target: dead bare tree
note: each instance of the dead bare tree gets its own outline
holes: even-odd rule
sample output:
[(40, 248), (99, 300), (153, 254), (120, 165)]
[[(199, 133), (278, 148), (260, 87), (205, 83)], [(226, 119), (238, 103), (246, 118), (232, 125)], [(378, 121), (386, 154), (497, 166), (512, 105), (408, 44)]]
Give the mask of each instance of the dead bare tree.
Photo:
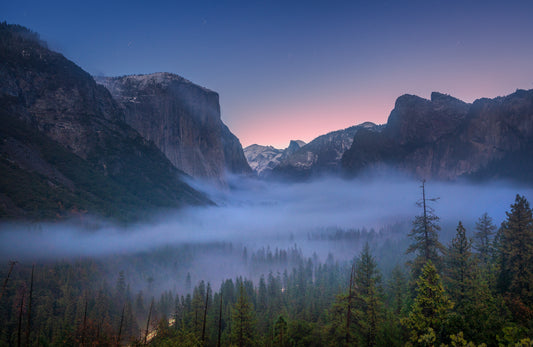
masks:
[(152, 298), (152, 299), (149, 311), (146, 328), (145, 333), (144, 343), (146, 344), (147, 342), (148, 335), (149, 329), (149, 325), (152, 311), (154, 302), (154, 298)]
[(345, 338), (346, 342), (346, 346), (350, 345), (349, 341), (350, 337), (350, 327), (351, 315), (352, 315), (351, 311), (351, 307), (353, 295), (353, 288), (355, 284), (354, 282), (355, 272), (355, 264), (353, 264), (352, 267), (350, 277), (348, 296), (347, 312), (346, 321), (346, 334)]
[(125, 303), (123, 306), (119, 328), (119, 330), (117, 340), (116, 347), (120, 346), (120, 342), (121, 338), (122, 329), (124, 317), (125, 307)]
[(17, 346), (20, 347), (21, 345), (21, 334), (22, 322), (23, 312), (24, 300), (25, 292), (24, 287), (22, 290), (20, 304), (19, 316), (18, 323), (17, 343)]
[(87, 299), (87, 295), (86, 293), (85, 300), (84, 315), (82, 329), (81, 346), (84, 346), (86, 329), (87, 317), (87, 309), (88, 303)]
[(202, 329), (202, 334), (201, 339), (202, 343), (205, 343), (205, 339), (206, 321), (208, 305), (208, 301), (209, 297), (210, 287), (209, 283), (208, 283), (206, 291), (206, 299), (205, 303), (203, 320)]
[(32, 304), (33, 283), (34, 279), (34, 269), (35, 265), (33, 263), (32, 267), (29, 296), (28, 307), (28, 318), (26, 330), (26, 342), (29, 347), (30, 344), (30, 340), (31, 324)]
[(220, 347), (221, 345), (221, 339), (222, 321), (222, 290), (220, 293), (220, 298), (219, 313), (218, 332), (218, 334), (217, 347)]
[(6, 289), (9, 278), (12, 272), (13, 268), (16, 263), (19, 263), (16, 261), (9, 261), (10, 268), (7, 275), (2, 288), (2, 292), (0, 294), (0, 299), (2, 298)]

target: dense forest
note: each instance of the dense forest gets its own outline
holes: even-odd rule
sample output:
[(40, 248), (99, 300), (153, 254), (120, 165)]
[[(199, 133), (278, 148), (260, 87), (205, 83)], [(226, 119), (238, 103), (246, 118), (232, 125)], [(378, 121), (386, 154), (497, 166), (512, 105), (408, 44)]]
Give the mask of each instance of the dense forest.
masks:
[[(406, 245), (393, 241), (379, 244), (373, 240), (380, 236), (374, 231), (338, 231), (308, 236), (310, 240), (327, 238), (360, 244), (349, 261), (338, 259), (332, 254), (322, 261), (318, 256), (305, 256), (296, 245), (286, 249), (261, 248), (252, 252), (226, 244), (211, 245), (211, 250), (239, 252), (234, 261), (246, 263), (254, 275), (224, 279), (216, 289), (211, 283), (200, 279), (195, 284), (188, 271), (176, 275), (184, 285), (179, 288), (153, 288), (154, 277), (144, 276), (146, 286), (139, 289), (132, 271), (119, 270), (124, 263), (141, 263), (149, 260), (141, 256), (69, 259), (40, 262), (36, 264), (12, 261), (2, 267), (2, 286), (0, 296), (0, 346), (115, 345), (194, 346), (382, 346), (531, 346), (533, 333), (533, 224), (532, 209), (525, 197), (517, 195), (499, 229), (488, 214), (481, 215), (473, 230), (466, 230), (461, 221), (457, 221), (455, 234), (449, 243), (440, 242), (440, 223), (433, 199), (426, 198), (423, 184), (419, 215), (414, 217)], [(166, 249), (151, 254), (150, 262), (168, 262), (169, 253), (173, 253), (172, 263), (187, 263), (195, 254), (194, 248)], [(381, 265), (395, 260), (395, 267)]]

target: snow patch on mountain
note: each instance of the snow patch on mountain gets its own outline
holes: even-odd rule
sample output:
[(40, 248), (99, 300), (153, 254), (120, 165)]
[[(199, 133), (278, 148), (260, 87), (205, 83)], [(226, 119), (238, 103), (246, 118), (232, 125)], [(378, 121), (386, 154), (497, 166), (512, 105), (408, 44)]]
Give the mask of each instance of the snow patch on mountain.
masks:
[(380, 131), (382, 127), (370, 122), (367, 122), (344, 129), (334, 131), (318, 137), (282, 159), (274, 169), (273, 174), (280, 177), (291, 179), (305, 179), (314, 175), (318, 175), (336, 173), (339, 169), (342, 156), (351, 146), (355, 135), (359, 130), (364, 129), (375, 131)]
[(244, 154), (252, 170), (257, 173), (258, 176), (263, 177), (268, 176), (275, 167), (288, 156), (298, 150), (305, 145), (305, 142), (298, 140), (292, 140), (286, 149), (278, 149), (271, 146), (265, 146), (254, 144), (244, 148)]

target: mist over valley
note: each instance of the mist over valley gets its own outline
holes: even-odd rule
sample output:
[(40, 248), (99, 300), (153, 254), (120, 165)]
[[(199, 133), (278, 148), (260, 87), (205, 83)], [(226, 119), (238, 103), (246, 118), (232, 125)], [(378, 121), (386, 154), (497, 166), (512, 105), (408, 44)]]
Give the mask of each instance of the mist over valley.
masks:
[[(195, 186), (199, 191), (203, 189), (216, 206), (192, 207), (176, 210), (169, 210), (153, 215), (149, 221), (120, 225), (90, 216), (63, 222), (3, 223), (0, 227), (0, 252), (3, 262), (14, 258), (25, 264), (44, 261), (117, 258), (120, 263), (109, 270), (110, 281), (122, 270), (127, 270), (128, 279), (137, 278), (131, 288), (142, 289), (146, 278), (152, 277), (159, 290), (170, 288), (185, 290), (184, 279), (189, 272), (194, 283), (203, 280), (217, 286), (224, 279), (242, 276), (256, 280), (270, 272), (290, 271), (295, 264), (287, 263), (273, 267), (253, 268), (251, 259), (253, 254), (268, 251), (274, 254), (280, 250), (294, 250), (304, 257), (323, 262), (331, 255), (335, 261), (350, 261), (360, 252), (365, 242), (369, 242), (381, 267), (387, 271), (406, 259), (405, 251), (409, 242), (407, 235), (411, 229), (414, 216), (421, 212), (415, 203), (421, 199), (420, 181), (402, 178), (392, 174), (386, 177), (347, 180), (336, 177), (331, 177), (299, 183), (267, 182), (251, 178), (232, 176), (229, 184), (240, 188), (222, 190), (208, 183)], [(454, 235), (457, 224), (460, 220), (472, 236), (477, 219), (487, 212), (499, 226), (517, 193), (530, 198), (533, 192), (532, 188), (506, 182), (491, 182), (482, 184), (427, 182), (427, 195), (440, 198), (432, 206), (439, 217), (442, 228), (439, 237), (444, 244)], [(128, 263), (128, 259), (137, 259), (134, 266)], [(163, 257), (153, 264), (153, 258)]]
[[(376, 115), (363, 120), (375, 99), (384, 104), (394, 101), (385, 92), (368, 99), (366, 106), (353, 106), (344, 129), (330, 129), (341, 108), (335, 100), (367, 98), (374, 84), (396, 84), (396, 78), (365, 83), (341, 68), (322, 75), (322, 69), (337, 64), (323, 64), (303, 73), (302, 64), (290, 64), (297, 73), (262, 75), (266, 71), (282, 71), (266, 66), (250, 71), (244, 66), (217, 73), (239, 88), (240, 121), (256, 120), (244, 135), (249, 145), (252, 132), (259, 139), (270, 131), (272, 141), (291, 130), (288, 148), (251, 144), (244, 148), (236, 134), (244, 130), (220, 100), (236, 98), (230, 87), (216, 92), (170, 71), (94, 77), (72, 60), (48, 46), (37, 33), (21, 25), (0, 22), (0, 264), (0, 345), (79, 346), (412, 346), (531, 346), (533, 314), (533, 212), (529, 204), (533, 195), (533, 89), (520, 89), (502, 96), (473, 98), (466, 102), (446, 93), (432, 92), (428, 98), (406, 93), (402, 84), (386, 122), (378, 125)], [(275, 85), (283, 112), (295, 111), (288, 120), (275, 113), (264, 118), (270, 93), (260, 93), (269, 84)], [(306, 76), (302, 94), (297, 98), (282, 85), (301, 75)], [(349, 76), (357, 92), (323, 78)], [(214, 54), (198, 54), (193, 63), (209, 68), (199, 56), (215, 56), (228, 63), (222, 49)], [(239, 79), (242, 70), (256, 79), (251, 84)], [(200, 50), (220, 46), (226, 39), (202, 46)], [(261, 96), (257, 108), (249, 108), (249, 102)], [(327, 22), (317, 4), (309, 4)], [(187, 48), (172, 57), (187, 57)], [(202, 28), (207, 30), (210, 21), (202, 19)], [(364, 66), (373, 66), (379, 59), (372, 59)], [(268, 57), (277, 65), (284, 59)], [(328, 111), (316, 116), (314, 108)], [(188, 47), (174, 42), (167, 47)], [(318, 129), (321, 136), (307, 138)]]

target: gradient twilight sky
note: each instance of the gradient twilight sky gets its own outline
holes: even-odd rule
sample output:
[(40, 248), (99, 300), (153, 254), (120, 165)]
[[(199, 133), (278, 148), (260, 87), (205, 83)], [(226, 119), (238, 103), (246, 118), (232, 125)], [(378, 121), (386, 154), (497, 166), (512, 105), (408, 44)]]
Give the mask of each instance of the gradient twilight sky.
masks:
[(219, 93), (223, 120), (240, 139), (243, 146), (255, 143), (286, 147), (291, 139), (311, 140), (319, 135), (367, 121), (385, 123), (397, 97), (407, 93), (429, 98), (432, 91), (447, 93), (469, 102), (481, 97), (494, 97), (533, 87), (533, 1), (456, 1), (452, 0), (396, 1), (156, 1), (53, 1), (8, 0), (0, 2), (0, 20), (23, 25), (39, 33), (52, 49), (59, 51), (91, 74), (111, 76), (165, 71), (175, 73)]

